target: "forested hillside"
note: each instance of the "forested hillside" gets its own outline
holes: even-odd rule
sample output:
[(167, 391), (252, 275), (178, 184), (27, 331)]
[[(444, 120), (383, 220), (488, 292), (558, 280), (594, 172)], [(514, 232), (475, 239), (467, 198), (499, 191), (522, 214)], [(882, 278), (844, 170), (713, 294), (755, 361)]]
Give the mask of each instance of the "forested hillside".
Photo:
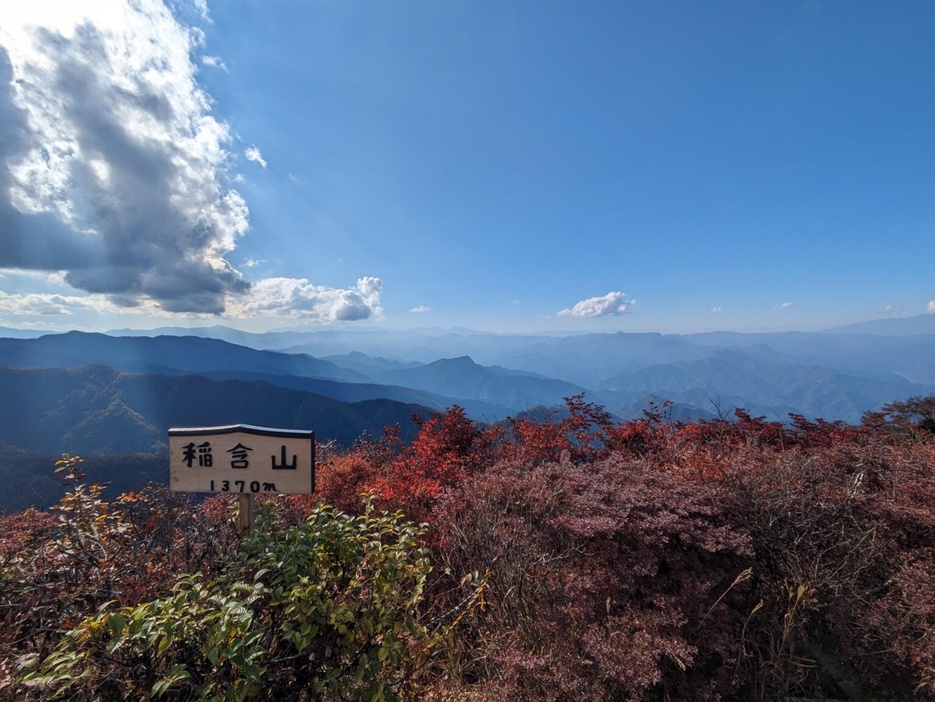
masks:
[(409, 436), (412, 414), (426, 411), (426, 407), (387, 400), (367, 400), (347, 404), (318, 394), (276, 386), (262, 381), (215, 380), (199, 375), (166, 375), (125, 373), (100, 365), (69, 369), (0, 369), (0, 387), (7, 396), (17, 400), (0, 405), (0, 440), (29, 451), (105, 453), (164, 450), (167, 431), (170, 426), (209, 426), (239, 423), (302, 429), (314, 427), (323, 438), (350, 445), (363, 433), (380, 434), (384, 426), (398, 424)]
[(561, 415), (478, 426), (458, 407), (423, 419), (411, 443), (392, 430), (344, 449), (319, 446), (318, 494), (262, 499), (255, 533), (239, 543), (231, 522), (235, 504), (223, 495), (199, 503), (156, 486), (106, 502), (81, 460), (67, 455), (57, 463), (67, 493), (51, 510), (8, 514), (0, 519), (0, 700), (162, 698), (166, 699), (365, 700), (385, 699), (562, 700), (935, 700), (935, 397), (893, 403), (855, 425), (793, 417), (788, 425), (738, 412), (731, 418), (692, 423), (669, 422), (664, 406), (624, 423), (576, 395)]

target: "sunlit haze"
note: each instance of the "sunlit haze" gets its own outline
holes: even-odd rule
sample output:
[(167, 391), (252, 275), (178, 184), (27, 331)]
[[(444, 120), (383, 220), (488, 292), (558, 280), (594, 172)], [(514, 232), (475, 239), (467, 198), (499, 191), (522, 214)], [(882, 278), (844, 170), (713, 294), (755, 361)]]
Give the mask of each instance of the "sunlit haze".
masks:
[(380, 3), (307, 1), (11, 0), (0, 4), (0, 326), (50, 330), (222, 325), (253, 331), (277, 329), (457, 327), (503, 332), (818, 330), (865, 320), (935, 313), (935, 89), (935, 6), (930, 2), (877, 3), (507, 2)]

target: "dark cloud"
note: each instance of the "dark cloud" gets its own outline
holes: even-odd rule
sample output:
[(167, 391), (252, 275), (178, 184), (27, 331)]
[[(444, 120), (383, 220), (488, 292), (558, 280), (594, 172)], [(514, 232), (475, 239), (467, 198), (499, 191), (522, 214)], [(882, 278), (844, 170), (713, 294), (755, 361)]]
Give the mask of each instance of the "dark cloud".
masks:
[[(22, 315), (64, 313), (69, 309), (119, 309), (151, 314), (155, 305), (164, 313), (226, 314), (236, 317), (268, 317), (325, 323), (381, 317), (382, 280), (363, 276), (350, 291), (315, 285), (305, 279), (269, 278), (250, 284), (225, 260), (248, 227), (248, 211), (242, 197), (225, 181), (231, 139), (227, 127), (212, 116), (210, 99), (200, 90), (191, 58), (200, 41), (197, 32), (181, 26), (163, 2), (125, 3), (118, 16), (94, 0), (73, 0), (56, 17), (56, 29), (25, 24), (25, 13), (5, 14), (0, 0), (0, 203), (0, 269), (63, 273), (54, 278), (87, 295), (59, 296), (0, 292), (0, 312)], [(261, 151), (253, 145), (244, 152), (247, 159), (266, 167)]]
[(361, 295), (352, 291), (345, 291), (341, 294), (339, 302), (335, 306), (333, 310), (333, 315), (336, 320), (349, 321), (355, 321), (365, 319), (371, 316), (371, 311), (370, 307)]
[[(98, 29), (86, 23), (70, 37), (39, 28), (32, 33), (33, 44), (52, 66), (24, 59), (20, 70), (27, 78), (14, 85), (11, 55), (0, 46), (0, 267), (66, 272), (65, 280), (76, 289), (108, 295), (117, 305), (134, 306), (147, 299), (172, 312), (221, 313), (229, 293), (244, 293), (250, 285), (223, 259), (247, 226), (246, 206), (237, 194), (222, 185), (226, 132), (207, 112), (207, 100), (193, 82), (193, 68), (153, 64), (158, 80), (114, 63), (121, 60)], [(177, 38), (188, 36), (176, 24)]]

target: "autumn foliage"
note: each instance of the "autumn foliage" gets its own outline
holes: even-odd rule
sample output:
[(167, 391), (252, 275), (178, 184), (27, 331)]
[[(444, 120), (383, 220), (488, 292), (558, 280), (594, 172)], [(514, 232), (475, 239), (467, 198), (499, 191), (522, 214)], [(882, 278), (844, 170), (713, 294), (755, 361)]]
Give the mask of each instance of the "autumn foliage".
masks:
[[(885, 407), (857, 426), (793, 416), (784, 424), (737, 411), (730, 418), (687, 424), (670, 422), (664, 406), (622, 423), (582, 396), (568, 397), (566, 411), (538, 420), (515, 418), (494, 426), (478, 426), (458, 407), (420, 420), (417, 438), (405, 445), (391, 428), (346, 450), (322, 447), (317, 495), (272, 499), (261, 510), (272, 530), (262, 548), (240, 553), (231, 525), (231, 504), (218, 497), (198, 504), (156, 487), (106, 503), (72, 456), (59, 463), (69, 488), (55, 510), (0, 516), (0, 700), (44, 699), (54, 688), (55, 655), (83, 649), (79, 633), (101, 621), (113, 631), (86, 639), (102, 699), (120, 699), (107, 682), (125, 674), (107, 660), (107, 646), (122, 631), (107, 612), (158, 611), (197, 587), (271, 628), (263, 630), (253, 681), (236, 688), (250, 699), (338, 699), (372, 690), (414, 699), (669, 700), (935, 700), (935, 403), (923, 397)], [(293, 658), (286, 639), (272, 637), (286, 614), (275, 609), (284, 596), (265, 592), (240, 603), (231, 574), (251, 573), (250, 588), (314, 578), (315, 567), (295, 556), (311, 523), (321, 534), (332, 519), (406, 537), (361, 540), (362, 564), (410, 563), (409, 587), (384, 590), (405, 594), (380, 620), (400, 641), (385, 669), (349, 639), (346, 657), (327, 658), (336, 650), (315, 628), (285, 627), (319, 658)], [(381, 567), (353, 577), (341, 572), (301, 601), (316, 618), (374, 592), (366, 583), (397, 576)], [(188, 679), (167, 677), (187, 656), (184, 642), (146, 653), (147, 666), (163, 674), (138, 674), (153, 695), (177, 700), (196, 695)], [(206, 659), (185, 673), (209, 681), (225, 672)], [(426, 528), (407, 527), (389, 517), (373, 518), (399, 510)], [(297, 682), (315, 680), (317, 698)], [(366, 645), (383, 646), (383, 634)], [(321, 511), (323, 502), (342, 511)]]

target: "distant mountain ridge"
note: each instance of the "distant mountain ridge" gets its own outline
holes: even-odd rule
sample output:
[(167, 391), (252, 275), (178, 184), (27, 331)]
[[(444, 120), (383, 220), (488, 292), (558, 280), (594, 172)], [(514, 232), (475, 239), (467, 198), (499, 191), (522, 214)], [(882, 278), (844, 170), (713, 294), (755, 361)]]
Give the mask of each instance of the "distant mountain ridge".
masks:
[[(623, 419), (638, 416), (645, 397), (656, 397), (676, 403), (680, 418), (703, 418), (738, 407), (779, 420), (787, 420), (789, 413), (858, 422), (863, 413), (887, 402), (935, 392), (935, 335), (889, 336), (841, 331), (830, 332), (664, 334), (623, 332), (561, 336), (476, 333), (446, 330), (330, 330), (257, 335), (220, 328), (207, 328), (187, 336), (112, 336), (75, 332), (32, 339), (0, 339), (0, 364), (21, 367), (72, 367), (100, 363), (129, 372), (167, 376), (197, 374), (220, 381), (267, 382), (279, 388), (314, 393), (342, 401), (389, 400), (418, 405), (427, 412), (458, 404), (479, 420), (491, 422), (535, 408), (561, 406), (564, 397), (581, 393)], [(132, 428), (141, 426), (133, 411), (148, 417), (134, 406), (93, 408)], [(291, 345), (277, 350), (251, 348), (208, 337), (214, 333), (245, 339), (255, 346)], [(928, 324), (930, 315), (912, 324)]]
[(861, 334), (868, 334), (890, 336), (935, 335), (935, 313), (929, 313), (904, 317), (893, 317), (851, 324), (830, 329), (828, 333)]
[(565, 397), (584, 392), (584, 388), (567, 382), (495, 366), (486, 367), (475, 363), (469, 355), (455, 358), (446, 358), (416, 368), (386, 371), (376, 377), (381, 381), (428, 391), (453, 397), (487, 402), (515, 409), (523, 409), (540, 404), (560, 404)]
[(365, 433), (378, 437), (385, 426), (399, 425), (405, 436), (416, 429), (410, 418), (416, 413), (427, 414), (431, 410), (419, 405), (372, 399), (350, 404), (312, 393), (278, 387), (265, 382), (223, 381), (196, 375), (131, 374), (101, 365), (76, 368), (42, 369), (0, 368), (0, 390), (5, 398), (17, 398), (15, 402), (0, 403), (0, 441), (26, 451), (56, 454), (66, 452), (89, 454), (164, 451), (169, 426), (212, 426), (241, 423), (292, 429), (314, 429), (319, 440), (349, 445)]
[(625, 397), (648, 393), (690, 405), (698, 402), (700, 396), (709, 398), (708, 405), (719, 400), (782, 421), (787, 419), (789, 413), (799, 413), (812, 418), (821, 417), (858, 421), (864, 412), (896, 398), (935, 390), (931, 387), (915, 385), (897, 374), (879, 377), (857, 373), (845, 373), (826, 366), (805, 363), (753, 347), (754, 351), (726, 349), (718, 349), (714, 355), (697, 361), (651, 366), (607, 381), (607, 387)]
[(311, 392), (344, 402), (357, 402), (375, 399), (386, 399), (408, 404), (415, 404), (434, 411), (442, 411), (455, 404), (462, 406), (472, 417), (504, 417), (511, 413), (509, 407), (463, 397), (455, 398), (413, 388), (394, 385), (371, 383), (350, 383), (318, 378), (274, 375), (236, 371), (213, 371), (202, 374), (207, 377), (219, 380), (263, 381), (281, 387)]
[(310, 377), (318, 377), (352, 382), (370, 380), (366, 376), (328, 362), (302, 354), (287, 354), (271, 351), (262, 351), (212, 338), (191, 336), (119, 337), (75, 331), (57, 335), (49, 335), (33, 339), (16, 339), (0, 338), (0, 365), (39, 368), (69, 368), (101, 363), (126, 371), (139, 373), (175, 371), (193, 373), (222, 370), (238, 370)]

